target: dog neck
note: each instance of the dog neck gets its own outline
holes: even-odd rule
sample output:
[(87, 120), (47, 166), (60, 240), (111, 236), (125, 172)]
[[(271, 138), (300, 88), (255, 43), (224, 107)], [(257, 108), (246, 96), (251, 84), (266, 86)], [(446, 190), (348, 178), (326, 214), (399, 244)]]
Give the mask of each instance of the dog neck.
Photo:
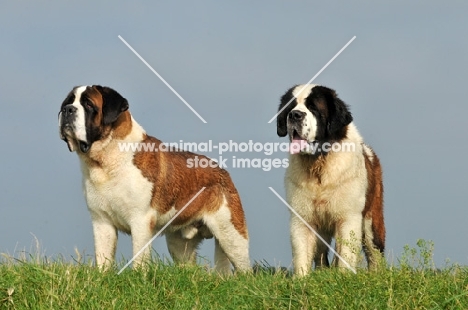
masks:
[(116, 121), (108, 132), (104, 133), (104, 138), (93, 143), (87, 153), (77, 152), (83, 167), (100, 167), (104, 169), (111, 168), (118, 161), (114, 160), (118, 157), (134, 155), (131, 149), (125, 149), (125, 147), (131, 147), (130, 143), (138, 143), (142, 141), (146, 135), (145, 131), (134, 119), (128, 111), (125, 111)]

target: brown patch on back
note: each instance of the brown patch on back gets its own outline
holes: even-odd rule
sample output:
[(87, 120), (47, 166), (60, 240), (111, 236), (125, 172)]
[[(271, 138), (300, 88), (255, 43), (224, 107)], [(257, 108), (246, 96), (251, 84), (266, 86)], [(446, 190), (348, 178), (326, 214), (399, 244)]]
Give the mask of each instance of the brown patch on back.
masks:
[[(201, 188), (205, 187), (204, 191), (173, 221), (173, 225), (184, 225), (194, 221), (200, 220), (205, 212), (214, 212), (218, 210), (225, 198), (231, 211), (231, 222), (239, 233), (246, 238), (248, 238), (246, 223), (244, 214), (239, 196), (227, 171), (218, 167), (213, 168), (187, 167), (187, 160), (197, 157), (200, 159), (208, 157), (184, 151), (178, 152), (146, 152), (142, 151), (134, 155), (134, 163), (142, 172), (143, 176), (153, 183), (151, 206), (163, 215), (173, 208), (178, 211), (188, 203)], [(157, 149), (163, 143), (156, 138), (146, 135), (141, 143), (154, 143)]]
[(376, 248), (383, 252), (385, 248), (385, 230), (383, 208), (383, 190), (382, 169), (380, 163), (380, 161), (373, 151), (371, 150), (373, 154), (372, 161), (363, 149), (363, 154), (365, 161), (365, 166), (367, 173), (368, 186), (366, 194), (366, 200), (365, 207), (363, 211), (363, 217), (372, 219), (373, 242)]

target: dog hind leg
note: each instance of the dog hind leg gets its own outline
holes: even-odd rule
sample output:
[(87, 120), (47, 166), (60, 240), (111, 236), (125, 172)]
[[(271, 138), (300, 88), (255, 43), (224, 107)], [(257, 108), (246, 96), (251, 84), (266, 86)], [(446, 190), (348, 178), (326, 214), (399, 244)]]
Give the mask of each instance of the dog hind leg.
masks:
[(216, 212), (205, 216), (204, 219), (205, 224), (214, 236), (216, 240), (215, 257), (216, 269), (224, 272), (227, 268), (226, 256), (236, 269), (236, 270), (245, 271), (251, 270), (248, 246), (248, 237), (244, 237), (236, 228), (231, 221), (231, 211), (224, 203)]

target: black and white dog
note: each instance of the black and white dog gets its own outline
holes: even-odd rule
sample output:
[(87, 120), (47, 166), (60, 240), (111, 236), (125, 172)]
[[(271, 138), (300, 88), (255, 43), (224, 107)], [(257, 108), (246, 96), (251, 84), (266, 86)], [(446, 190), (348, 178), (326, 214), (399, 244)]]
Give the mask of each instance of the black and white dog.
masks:
[[(385, 244), (385, 229), (383, 215), (383, 190), (381, 165), (378, 158), (372, 149), (364, 143), (362, 138), (352, 121), (352, 116), (348, 108), (332, 89), (317, 85), (299, 85), (291, 88), (282, 96), (277, 119), (277, 132), (280, 137), (289, 136), (291, 143), (291, 152), (285, 178), (287, 201), (309, 225), (310, 224), (329, 244), (334, 236), (336, 240), (336, 250), (352, 267), (358, 264), (358, 255), (363, 245), (369, 267), (375, 267), (384, 250)], [(295, 274), (304, 275), (308, 273), (314, 261), (316, 267), (328, 266), (328, 249), (307, 227), (299, 218), (291, 213), (290, 226), (294, 270)], [(335, 259), (337, 266), (346, 266), (343, 262)]]

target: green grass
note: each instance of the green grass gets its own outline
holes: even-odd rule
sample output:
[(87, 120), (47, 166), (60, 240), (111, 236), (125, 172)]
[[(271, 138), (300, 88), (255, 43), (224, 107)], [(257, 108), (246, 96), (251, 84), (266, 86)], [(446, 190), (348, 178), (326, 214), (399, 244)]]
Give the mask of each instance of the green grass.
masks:
[(103, 272), (87, 263), (69, 263), (58, 260), (51, 262), (35, 257), (20, 260), (5, 256), (0, 266), (0, 309), (468, 309), (468, 268), (453, 265), (437, 271), (432, 266), (430, 243), (417, 244), (421, 250), (406, 248), (397, 266), (385, 266), (374, 272), (359, 270), (357, 274), (335, 268), (315, 271), (305, 278), (295, 278), (284, 272), (271, 272), (275, 268), (261, 267), (253, 274), (240, 274), (224, 277), (208, 272), (203, 266), (181, 267), (156, 261), (145, 270), (126, 270), (117, 276), (117, 268)]

